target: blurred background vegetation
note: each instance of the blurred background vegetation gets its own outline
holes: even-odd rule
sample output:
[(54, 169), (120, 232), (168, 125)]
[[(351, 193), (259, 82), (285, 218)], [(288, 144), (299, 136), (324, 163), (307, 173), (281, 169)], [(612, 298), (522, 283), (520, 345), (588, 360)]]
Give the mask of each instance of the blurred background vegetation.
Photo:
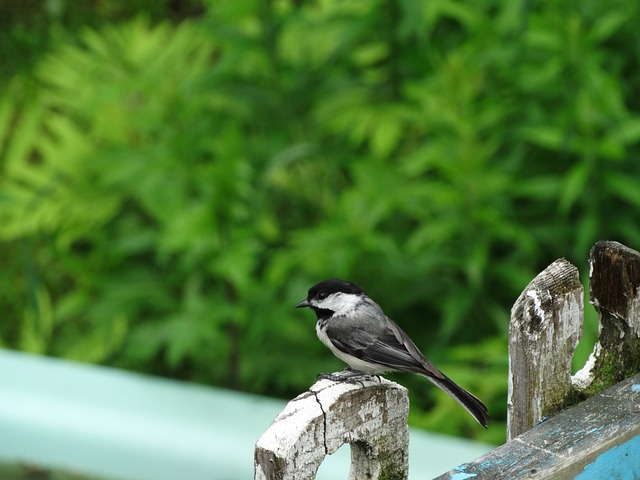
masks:
[[(511, 305), (530, 280), (556, 258), (567, 257), (586, 277), (588, 250), (597, 239), (617, 240), (637, 249), (640, 245), (640, 95), (640, 4), (621, 0), (570, 2), (435, 0), (177, 0), (1, 1), (0, 29), (0, 346), (113, 366), (289, 399), (309, 387), (317, 373), (343, 368), (316, 338), (313, 314), (292, 309), (314, 282), (335, 276), (360, 283), (444, 371), (489, 404), (494, 426), (484, 433), (462, 409), (421, 379), (403, 375), (391, 377), (411, 388), (411, 425), (498, 442), (504, 440), (508, 321)], [(593, 346), (596, 319), (588, 308), (587, 329), (576, 362), (581, 365)]]

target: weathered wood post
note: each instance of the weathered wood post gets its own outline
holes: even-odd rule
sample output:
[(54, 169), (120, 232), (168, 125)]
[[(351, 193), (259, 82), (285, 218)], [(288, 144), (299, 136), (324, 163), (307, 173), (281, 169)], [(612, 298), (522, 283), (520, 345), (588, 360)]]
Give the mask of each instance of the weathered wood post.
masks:
[(408, 395), (405, 388), (389, 380), (373, 378), (356, 383), (334, 382), (327, 380), (320, 380), (307, 391), (291, 401), (257, 442), (254, 456), (255, 480), (314, 480), (318, 468), (326, 456), (333, 453), (346, 443), (350, 444), (351, 458), (350, 480), (371, 479), (387, 479), (402, 480), (408, 478), (408, 445), (409, 439), (407, 420), (409, 409)]
[(595, 244), (590, 253), (590, 300), (599, 314), (599, 339), (589, 360), (583, 369), (571, 377), (571, 367), (574, 351), (582, 335), (583, 321), (583, 292), (577, 269), (564, 259), (557, 260), (535, 278), (518, 298), (512, 310), (509, 339), (508, 439), (512, 439), (568, 406), (597, 393), (640, 371), (640, 253), (616, 242), (604, 241)]
[(579, 282), (577, 269), (564, 259), (557, 260), (541, 273), (527, 286), (514, 305), (511, 316), (509, 350), (508, 442), (489, 453), (440, 476), (438, 480), (469, 478), (476, 480), (564, 479), (568, 478), (584, 480), (618, 478), (640, 478), (640, 350), (640, 253), (616, 242), (597, 242), (590, 251), (590, 300), (599, 314), (599, 339), (586, 365), (571, 377), (571, 361), (583, 326), (582, 288)]
[(583, 321), (583, 288), (580, 282), (577, 268), (564, 259), (559, 259), (544, 270), (527, 286), (513, 306), (509, 332), (509, 384), (507, 405), (508, 411), (507, 438), (511, 439), (528, 430), (537, 423), (561, 410), (570, 403), (572, 393), (570, 380), (573, 354), (582, 335)]
[(598, 341), (586, 365), (573, 379), (575, 387), (586, 394), (591, 395), (611, 386), (640, 371), (640, 253), (619, 243), (610, 241), (598, 242), (591, 250), (589, 262), (590, 266), (590, 301), (598, 312), (599, 326)]

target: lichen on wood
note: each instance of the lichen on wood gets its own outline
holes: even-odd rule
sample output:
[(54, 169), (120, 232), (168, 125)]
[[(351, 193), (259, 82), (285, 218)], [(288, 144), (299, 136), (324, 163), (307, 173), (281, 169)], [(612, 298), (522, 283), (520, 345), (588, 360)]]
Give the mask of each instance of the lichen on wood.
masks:
[(565, 259), (560, 259), (554, 262), (536, 277), (525, 289), (515, 303), (512, 310), (509, 334), (509, 385), (508, 408), (508, 438), (513, 438), (527, 430), (543, 419), (554, 414), (566, 406), (572, 399), (570, 380), (573, 354), (582, 334), (583, 318), (583, 288), (580, 282), (577, 268)]
[(609, 241), (596, 242), (590, 253), (590, 301), (598, 312), (599, 326), (598, 341), (587, 365), (574, 378), (574, 386), (587, 395), (592, 395), (615, 384), (640, 371), (640, 253), (617, 242)]

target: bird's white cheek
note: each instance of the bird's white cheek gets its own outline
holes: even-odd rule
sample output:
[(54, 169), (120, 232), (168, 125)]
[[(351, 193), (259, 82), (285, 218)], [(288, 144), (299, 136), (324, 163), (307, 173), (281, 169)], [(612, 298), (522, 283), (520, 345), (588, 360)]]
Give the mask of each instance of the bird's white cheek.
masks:
[(359, 296), (347, 294), (336, 294), (336, 295), (328, 299), (323, 307), (333, 311), (335, 316), (345, 316), (350, 314), (363, 301)]

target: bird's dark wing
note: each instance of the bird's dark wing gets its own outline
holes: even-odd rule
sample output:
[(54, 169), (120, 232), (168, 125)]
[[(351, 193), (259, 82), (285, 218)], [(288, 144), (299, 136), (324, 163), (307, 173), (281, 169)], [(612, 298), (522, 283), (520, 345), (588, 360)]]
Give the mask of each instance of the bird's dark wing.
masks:
[(428, 361), (411, 340), (394, 321), (384, 317), (383, 311), (368, 310), (361, 308), (361, 314), (356, 318), (335, 318), (327, 324), (326, 331), (328, 337), (339, 350), (365, 361), (385, 366), (390, 370), (407, 371), (441, 378), (445, 377), (440, 371)]
[(328, 327), (327, 335), (335, 346), (342, 351), (365, 361), (385, 366), (392, 370), (409, 370), (413, 368), (419, 367), (419, 363), (409, 353), (390, 331), (373, 335), (367, 332), (359, 331), (351, 331), (340, 333), (344, 327), (340, 325)]
[(414, 372), (427, 378), (448, 394), (469, 412), (482, 426), (487, 427), (489, 416), (486, 406), (476, 397), (458, 385), (433, 365), (420, 351), (404, 331), (394, 322), (388, 318), (384, 321), (379, 320), (385, 318), (380, 309), (379, 315), (366, 312), (358, 318), (349, 320), (345, 318), (335, 318), (327, 326), (327, 335), (336, 348), (346, 353), (365, 361), (385, 366), (392, 370)]

